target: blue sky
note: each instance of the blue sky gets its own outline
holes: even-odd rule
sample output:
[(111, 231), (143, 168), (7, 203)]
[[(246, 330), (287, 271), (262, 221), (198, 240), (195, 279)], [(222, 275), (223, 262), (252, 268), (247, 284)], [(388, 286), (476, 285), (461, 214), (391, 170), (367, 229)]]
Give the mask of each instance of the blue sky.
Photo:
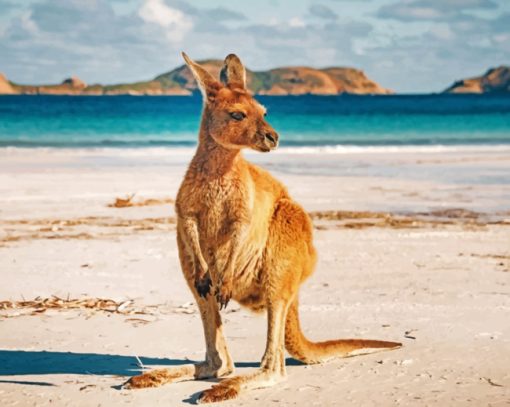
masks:
[(442, 90), (454, 80), (483, 73), (489, 67), (510, 64), (510, 0), (257, 0), (253, 1), (201, 0), (184, 1), (174, 0), (0, 0), (0, 69), (10, 80), (20, 83), (56, 83), (71, 75), (77, 75), (88, 83), (115, 83), (149, 79), (182, 64), (179, 52), (184, 50), (195, 59), (220, 58), (231, 52), (236, 52), (251, 69), (266, 69), (279, 66), (302, 65), (317, 67), (350, 66), (363, 69), (371, 79), (398, 92), (429, 92)]

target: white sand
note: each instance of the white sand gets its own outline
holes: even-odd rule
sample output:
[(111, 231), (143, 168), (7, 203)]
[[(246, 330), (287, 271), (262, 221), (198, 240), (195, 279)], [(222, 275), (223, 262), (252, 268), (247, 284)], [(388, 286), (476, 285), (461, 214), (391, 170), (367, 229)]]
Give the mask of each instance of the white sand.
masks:
[[(153, 166), (151, 157), (126, 157), (115, 166), (109, 165), (108, 153), (2, 150), (0, 156), (0, 300), (69, 295), (134, 300), (136, 304), (160, 304), (153, 315), (119, 315), (86, 310), (50, 311), (37, 316), (14, 316), (16, 311), (0, 311), (0, 330), (0, 406), (114, 406), (128, 404), (139, 406), (175, 406), (188, 404), (198, 392), (210, 386), (210, 382), (200, 381), (173, 384), (156, 389), (129, 391), (114, 388), (137, 370), (135, 354), (148, 366), (184, 363), (186, 358), (199, 361), (205, 353), (200, 321), (179, 269), (173, 227), (159, 224), (151, 231), (129, 226), (104, 226), (94, 221), (73, 227), (53, 225), (54, 230), (40, 232), (52, 220), (98, 217), (109, 222), (174, 216), (171, 205), (116, 209), (107, 207), (117, 197), (135, 193), (137, 198), (174, 197), (188, 156), (173, 157)], [(246, 405), (461, 406), (508, 405), (510, 398), (510, 225), (466, 227), (461, 225), (407, 229), (379, 228), (345, 229), (330, 221), (324, 230), (316, 230), (315, 239), (320, 258), (316, 273), (301, 289), (301, 313), (304, 330), (311, 339), (358, 337), (403, 341), (403, 349), (336, 361), (317, 366), (289, 366), (287, 382), (269, 389), (250, 392), (224, 405)], [(277, 174), (306, 209), (380, 210), (397, 209), (415, 211), (456, 207), (478, 210), (483, 207), (501, 211), (510, 209), (509, 184), (458, 183), (401, 176), (378, 177), (370, 173), (353, 176), (301, 176), (283, 166)], [(224, 315), (227, 337), (240, 374), (256, 368), (265, 347), (265, 319), (230, 305)], [(349, 160), (352, 165), (368, 162), (382, 167), (411, 168), (426, 160), (438, 172), (445, 164), (449, 171), (460, 161), (463, 167), (510, 169), (510, 158), (489, 154), (450, 155), (442, 153), (394, 155), (328, 156), (330, 160)], [(276, 155), (274, 163), (298, 162), (305, 157)], [(92, 238), (47, 238), (83, 232)], [(22, 224), (19, 220), (40, 220), (39, 224)], [(308, 156), (310, 166), (318, 157)], [(7, 241), (14, 236), (23, 236), (20, 240)]]

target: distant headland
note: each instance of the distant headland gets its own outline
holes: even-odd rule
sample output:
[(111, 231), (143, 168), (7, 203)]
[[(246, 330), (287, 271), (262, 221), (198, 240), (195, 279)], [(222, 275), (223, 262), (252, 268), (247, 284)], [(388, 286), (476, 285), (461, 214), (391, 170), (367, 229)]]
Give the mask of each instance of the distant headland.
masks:
[[(367, 77), (363, 71), (354, 68), (336, 67), (321, 69), (306, 67), (285, 67), (262, 71), (255, 71), (247, 70), (247, 81), (249, 89), (254, 93), (260, 95), (302, 95), (306, 94), (325, 95), (335, 95), (344, 93), (361, 94), (389, 94), (394, 92), (381, 86)], [(68, 78), (59, 84), (49, 85), (22, 85), (11, 82), (4, 76), (0, 74), (0, 94), (25, 94), (29, 95), (40, 94), (65, 95), (190, 95), (198, 90), (194, 79), (186, 66), (182, 65), (171, 71), (160, 75), (151, 80), (132, 83), (109, 85), (94, 84), (88, 85), (77, 77)], [(224, 61), (218, 60), (205, 60), (200, 62), (214, 75), (218, 76)]]
[[(333, 67), (321, 69), (307, 67), (296, 66), (277, 68), (265, 71), (255, 71), (247, 70), (247, 81), (249, 89), (256, 95), (335, 95), (342, 94), (379, 95), (393, 94), (394, 92), (369, 79), (362, 70), (346, 67)], [(0, 94), (43, 95), (173, 95), (187, 96), (197, 92), (197, 86), (191, 74), (184, 64), (175, 69), (157, 76), (153, 80), (109, 85), (94, 84), (89, 85), (76, 76), (65, 79), (61, 84), (39, 85), (22, 85), (10, 81), (0, 73)], [(484, 75), (472, 78), (458, 80), (441, 93), (510, 93), (510, 66), (501, 66), (489, 69)], [(219, 72), (223, 64), (222, 60), (205, 60), (200, 62), (214, 75), (219, 76)]]
[(489, 69), (485, 74), (480, 76), (457, 81), (445, 90), (444, 93), (510, 93), (510, 66), (501, 66), (499, 67)]

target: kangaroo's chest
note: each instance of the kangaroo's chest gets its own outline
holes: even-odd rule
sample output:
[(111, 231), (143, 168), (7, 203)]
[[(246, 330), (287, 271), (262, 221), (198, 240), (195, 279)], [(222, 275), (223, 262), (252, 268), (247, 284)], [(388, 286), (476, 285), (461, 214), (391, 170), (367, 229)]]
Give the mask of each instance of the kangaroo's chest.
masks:
[(201, 232), (201, 238), (205, 239), (204, 243), (208, 246), (217, 246), (222, 244), (229, 239), (229, 235), (233, 224), (241, 220), (246, 218), (251, 211), (253, 206), (252, 197), (248, 190), (247, 186), (236, 181), (219, 179), (201, 185), (199, 194), (197, 194), (198, 217), (199, 229)]
[[(260, 261), (267, 237), (270, 216), (273, 199), (270, 191), (258, 191), (250, 178), (242, 180), (236, 179), (232, 180), (220, 178), (203, 182), (186, 183), (181, 195), (181, 207), (185, 202), (186, 209), (196, 217), (201, 250), (212, 272), (221, 272), (230, 256), (233, 239), (239, 239), (240, 249), (235, 259), (236, 281), (244, 281), (243, 286), (249, 286), (260, 266)], [(244, 227), (244, 232), (240, 234), (234, 232), (241, 223)]]

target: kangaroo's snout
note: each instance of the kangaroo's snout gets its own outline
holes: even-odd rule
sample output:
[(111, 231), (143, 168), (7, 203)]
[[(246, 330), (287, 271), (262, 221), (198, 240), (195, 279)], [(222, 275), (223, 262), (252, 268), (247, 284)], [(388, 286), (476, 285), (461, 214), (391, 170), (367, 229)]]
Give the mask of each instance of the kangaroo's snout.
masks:
[(279, 136), (278, 135), (275, 131), (269, 131), (265, 133), (265, 144), (271, 149), (275, 149), (278, 145)]
[(278, 147), (279, 135), (268, 123), (264, 121), (260, 126), (257, 133), (257, 150), (264, 152), (268, 152), (277, 148)]

